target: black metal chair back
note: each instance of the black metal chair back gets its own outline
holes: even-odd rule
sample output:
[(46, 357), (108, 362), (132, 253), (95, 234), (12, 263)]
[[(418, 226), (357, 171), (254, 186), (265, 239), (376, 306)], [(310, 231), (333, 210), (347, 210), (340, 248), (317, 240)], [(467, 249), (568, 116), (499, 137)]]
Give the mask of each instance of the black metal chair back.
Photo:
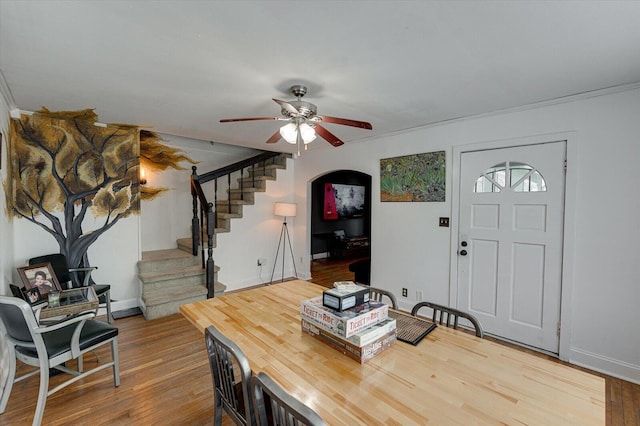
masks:
[(110, 288), (110, 284), (91, 284), (91, 272), (98, 267), (70, 268), (66, 256), (60, 253), (54, 253), (35, 257), (28, 260), (28, 265), (33, 265), (41, 263), (50, 263), (58, 281), (63, 289), (72, 288), (76, 288), (84, 286), (92, 285), (96, 294), (100, 301), (100, 303), (105, 305), (107, 312), (107, 320), (110, 324), (112, 321), (111, 307)]
[[(432, 321), (448, 327), (453, 326), (454, 330), (458, 328), (458, 321), (459, 317), (467, 319), (473, 326), (475, 330), (474, 330), (477, 337), (483, 338), (484, 334), (482, 327), (478, 319), (473, 315), (457, 309), (425, 301), (426, 302), (420, 302), (413, 307), (411, 313), (413, 316), (417, 316), (418, 311), (422, 308), (432, 308)], [(453, 318), (453, 323), (450, 322)]]
[(252, 372), (248, 360), (240, 348), (213, 326), (209, 326), (205, 331), (205, 339), (209, 357), (209, 362), (213, 380), (214, 391), (215, 413), (214, 425), (222, 425), (222, 410), (224, 409), (237, 425), (255, 425), (252, 401), (249, 392), (249, 382)]
[(320, 416), (312, 409), (287, 392), (270, 377), (265, 372), (261, 372), (256, 376), (251, 377), (250, 383), (251, 393), (256, 414), (256, 421), (258, 426), (281, 425), (293, 425), (325, 426), (326, 424)]
[(390, 300), (392, 309), (398, 309), (397, 301), (394, 294), (386, 290), (381, 289), (373, 287), (370, 287), (370, 300), (376, 300), (374, 301), (384, 302), (385, 297)]

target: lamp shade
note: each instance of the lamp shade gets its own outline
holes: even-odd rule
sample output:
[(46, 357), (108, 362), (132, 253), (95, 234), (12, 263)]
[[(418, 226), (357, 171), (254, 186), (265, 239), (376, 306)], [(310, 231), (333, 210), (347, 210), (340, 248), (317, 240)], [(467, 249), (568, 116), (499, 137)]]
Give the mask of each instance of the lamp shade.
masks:
[(278, 216), (290, 217), (294, 217), (296, 216), (297, 204), (293, 203), (275, 203), (275, 212), (274, 214)]
[(301, 134), (304, 144), (307, 144), (311, 142), (316, 139), (316, 136), (315, 129), (306, 123), (302, 123), (298, 126), (300, 127)]
[(314, 128), (308, 124), (303, 122), (299, 124), (291, 122), (280, 128), (280, 133), (283, 139), (287, 142), (291, 144), (296, 144), (298, 135), (298, 126), (300, 130), (300, 135), (305, 145), (315, 140), (317, 136)]
[(287, 142), (291, 144), (295, 144), (296, 143), (297, 133), (297, 128), (295, 123), (289, 123), (284, 126), (280, 128), (280, 133), (283, 138)]

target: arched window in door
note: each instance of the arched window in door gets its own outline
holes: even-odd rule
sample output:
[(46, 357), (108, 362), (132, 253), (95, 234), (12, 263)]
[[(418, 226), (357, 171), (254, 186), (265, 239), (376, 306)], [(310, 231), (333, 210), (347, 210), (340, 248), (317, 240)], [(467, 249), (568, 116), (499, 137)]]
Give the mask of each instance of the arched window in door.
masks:
[(541, 192), (546, 191), (546, 183), (540, 172), (533, 167), (525, 163), (513, 161), (507, 161), (489, 168), (482, 173), (477, 179), (474, 185), (474, 193), (492, 193), (499, 192), (505, 188), (508, 181), (509, 187), (513, 192)]

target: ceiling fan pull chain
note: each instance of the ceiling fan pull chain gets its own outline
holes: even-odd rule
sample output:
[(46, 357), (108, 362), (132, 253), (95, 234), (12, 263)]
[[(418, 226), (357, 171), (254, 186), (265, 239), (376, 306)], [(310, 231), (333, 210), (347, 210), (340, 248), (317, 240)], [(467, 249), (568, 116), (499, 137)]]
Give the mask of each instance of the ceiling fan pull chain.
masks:
[(301, 153), (301, 152), (300, 148), (303, 141), (300, 127), (300, 121), (301, 120), (297, 119), (297, 127), (296, 125), (297, 135), (296, 141), (297, 147), (297, 156), (300, 157)]

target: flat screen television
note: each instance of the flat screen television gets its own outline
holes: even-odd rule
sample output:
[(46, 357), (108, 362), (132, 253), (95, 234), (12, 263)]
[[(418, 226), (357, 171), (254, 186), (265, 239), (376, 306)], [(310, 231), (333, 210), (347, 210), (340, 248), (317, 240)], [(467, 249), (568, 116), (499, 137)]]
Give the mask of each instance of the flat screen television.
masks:
[(365, 212), (365, 186), (346, 184), (338, 184), (326, 183), (324, 190), (324, 203), (323, 218), (326, 220), (332, 220), (353, 218), (362, 217)]

